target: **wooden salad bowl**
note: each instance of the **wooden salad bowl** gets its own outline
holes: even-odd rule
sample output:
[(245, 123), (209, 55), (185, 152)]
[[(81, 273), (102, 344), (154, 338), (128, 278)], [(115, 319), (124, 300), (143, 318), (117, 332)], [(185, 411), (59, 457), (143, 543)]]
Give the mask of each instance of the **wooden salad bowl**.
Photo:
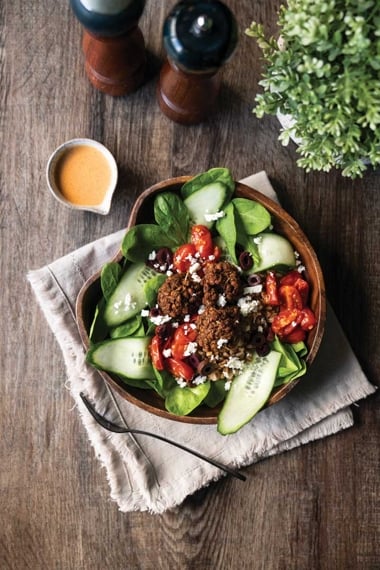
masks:
[[(265, 206), (272, 216), (274, 230), (288, 239), (299, 254), (303, 264), (306, 268), (305, 274), (310, 286), (310, 295), (309, 304), (317, 319), (317, 325), (308, 335), (306, 341), (308, 352), (306, 359), (307, 366), (311, 365), (318, 351), (324, 331), (326, 307), (325, 290), (323, 275), (316, 255), (309, 241), (295, 220), (276, 203), (259, 192), (241, 183), (236, 183), (235, 196), (254, 200)], [(216, 424), (221, 405), (212, 409), (205, 406), (201, 406), (188, 416), (179, 416), (169, 413), (164, 406), (164, 402), (154, 390), (140, 389), (126, 385), (119, 377), (102, 371), (98, 371), (101, 377), (124, 398), (133, 404), (146, 411), (165, 418), (186, 423), (199, 424)], [(95, 308), (102, 295), (100, 283), (101, 267), (84, 285), (78, 295), (76, 306), (76, 315), (79, 332), (85, 349), (89, 347), (89, 333), (94, 314)], [(148, 223), (153, 221), (153, 205), (155, 196), (160, 192), (167, 191), (178, 192), (183, 184), (193, 177), (183, 176), (166, 180), (158, 183), (145, 190), (137, 199), (132, 209), (126, 230), (139, 223)], [(273, 390), (266, 406), (272, 405), (287, 395), (298, 382), (299, 378)], [(123, 257), (120, 251), (111, 261), (121, 261)]]

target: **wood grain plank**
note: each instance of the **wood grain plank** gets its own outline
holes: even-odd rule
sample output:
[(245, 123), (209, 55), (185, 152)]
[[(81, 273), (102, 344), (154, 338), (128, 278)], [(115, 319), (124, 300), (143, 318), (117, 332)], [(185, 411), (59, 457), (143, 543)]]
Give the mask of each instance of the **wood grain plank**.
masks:
[[(34, 300), (26, 278), (26, 270), (41, 266), (87, 242), (125, 226), (133, 200), (148, 186), (167, 177), (200, 172), (214, 166), (229, 166), (237, 179), (265, 168), (284, 206), (299, 221), (318, 252), (325, 274), (329, 298), (369, 379), (379, 385), (380, 369), (379, 333), (380, 295), (378, 171), (368, 173), (362, 180), (348, 181), (335, 172), (306, 174), (296, 166), (296, 146), (282, 147), (278, 140), (278, 122), (273, 116), (258, 121), (251, 112), (262, 66), (257, 45), (243, 34), (252, 19), (264, 22), (274, 33), (279, 1), (227, 0), (239, 23), (239, 47), (223, 71), (223, 85), (216, 110), (204, 124), (192, 127), (176, 126), (160, 113), (155, 97), (158, 70), (165, 56), (161, 38), (162, 23), (173, 2), (148, 1), (141, 22), (149, 54), (149, 68), (146, 81), (139, 91), (125, 97), (111, 98), (95, 91), (84, 74), (80, 27), (67, 3), (5, 1), (0, 4), (0, 316), (0, 379), (1, 383), (0, 446), (0, 568), (15, 570), (66, 569), (153, 570), (183, 569), (328, 570), (378, 570), (380, 561), (379, 436), (378, 396), (371, 397), (354, 410), (356, 425), (351, 430), (246, 468), (246, 484), (226, 478), (186, 499), (182, 506), (157, 517), (146, 513), (120, 513), (110, 498), (105, 473), (100, 467), (65, 386), (66, 372), (58, 346)], [(60, 208), (46, 189), (45, 168), (49, 155), (62, 141), (78, 136), (97, 138), (115, 154), (121, 175), (110, 214), (106, 217)]]

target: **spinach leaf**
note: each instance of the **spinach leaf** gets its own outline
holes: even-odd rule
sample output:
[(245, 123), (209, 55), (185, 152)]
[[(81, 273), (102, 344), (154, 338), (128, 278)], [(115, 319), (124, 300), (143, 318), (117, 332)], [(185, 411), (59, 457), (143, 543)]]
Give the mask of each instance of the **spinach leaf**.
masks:
[(260, 258), (257, 246), (252, 239), (247, 233), (243, 223), (235, 206), (232, 200), (224, 210), (225, 215), (216, 222), (216, 229), (224, 241), (231, 257), (234, 263), (238, 263), (236, 255), (236, 245), (238, 244), (246, 251), (251, 253), (254, 263), (258, 264), (260, 262)]
[(180, 245), (186, 243), (188, 240), (188, 235), (190, 219), (189, 213), (187, 208), (179, 196), (170, 192), (163, 192), (165, 193), (158, 194), (154, 203), (154, 215), (157, 223), (164, 233), (176, 240), (176, 245)]
[(122, 268), (118, 263), (114, 262), (108, 262), (102, 267), (100, 279), (101, 281), (101, 288), (105, 299), (107, 302), (115, 290), (120, 280), (122, 273)]
[(108, 336), (109, 330), (108, 326), (104, 319), (104, 311), (106, 303), (104, 297), (103, 297), (97, 305), (95, 309), (94, 317), (91, 325), (89, 334), (89, 338), (92, 343), (96, 343), (102, 341)]
[(213, 168), (203, 173), (199, 174), (184, 184), (181, 189), (182, 198), (185, 199), (192, 194), (207, 185), (214, 182), (219, 182), (225, 185), (228, 190), (228, 200), (235, 188), (235, 183), (232, 177), (230, 170), (226, 168), (222, 168)]
[(155, 249), (162, 247), (176, 247), (177, 243), (172, 237), (167, 235), (157, 224), (140, 224), (131, 228), (124, 237), (121, 246), (122, 252), (125, 258), (133, 262), (145, 261), (150, 253)]
[(208, 407), (213, 408), (217, 406), (220, 403), (226, 398), (227, 392), (225, 388), (225, 380), (214, 381), (210, 382), (210, 389), (204, 401), (204, 402)]
[(122, 338), (130, 336), (140, 336), (138, 333), (142, 325), (142, 319), (141, 315), (137, 315), (130, 319), (121, 325), (111, 329), (110, 334), (111, 338)]
[(300, 359), (293, 345), (282, 343), (276, 336), (272, 344), (272, 348), (281, 354), (277, 377), (274, 385), (277, 386), (288, 383), (306, 373), (306, 364), (304, 360)]
[(158, 290), (167, 278), (167, 274), (157, 274), (151, 278), (145, 283), (144, 288), (144, 293), (149, 307), (153, 307), (156, 303)]
[(165, 406), (168, 411), (174, 414), (182, 416), (187, 415), (203, 402), (209, 391), (210, 387), (210, 382), (206, 382), (193, 387), (186, 387), (182, 388), (178, 385), (173, 387), (168, 393), (165, 400)]
[(271, 216), (267, 209), (259, 203), (245, 198), (234, 198), (232, 201), (246, 233), (249, 235), (255, 235), (263, 231), (271, 225)]
[(154, 373), (156, 377), (156, 381), (152, 382), (152, 388), (164, 399), (165, 399), (170, 390), (177, 386), (177, 383), (171, 374), (164, 370), (163, 371), (159, 371), (153, 367)]

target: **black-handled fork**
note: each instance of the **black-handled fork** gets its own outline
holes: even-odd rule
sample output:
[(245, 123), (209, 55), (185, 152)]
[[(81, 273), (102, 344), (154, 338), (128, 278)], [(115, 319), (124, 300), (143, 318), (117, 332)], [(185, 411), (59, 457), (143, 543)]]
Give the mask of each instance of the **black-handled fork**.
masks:
[(82, 392), (80, 396), (86, 407), (94, 419), (106, 430), (116, 433), (130, 433), (136, 435), (143, 435), (152, 437), (174, 446), (203, 460), (231, 475), (245, 482), (246, 477), (237, 471), (211, 458), (205, 456), (194, 450), (174, 441), (157, 434), (143, 430), (132, 428), (127, 428), (123, 426), (120, 426), (108, 420), (103, 416), (99, 414)]

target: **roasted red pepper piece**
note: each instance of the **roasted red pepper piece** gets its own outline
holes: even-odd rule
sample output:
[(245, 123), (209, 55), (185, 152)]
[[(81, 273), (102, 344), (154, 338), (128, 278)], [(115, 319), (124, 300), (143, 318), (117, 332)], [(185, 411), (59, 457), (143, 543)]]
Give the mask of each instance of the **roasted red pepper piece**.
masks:
[(300, 293), (296, 287), (292, 285), (280, 285), (278, 292), (281, 306), (281, 310), (284, 309), (297, 309), (301, 310), (304, 306), (304, 304)]
[(276, 334), (281, 338), (286, 335), (290, 333), (300, 322), (301, 318), (301, 311), (297, 309), (284, 309), (277, 314), (274, 318), (272, 322), (272, 331)]
[(316, 318), (313, 312), (310, 308), (306, 307), (301, 311), (302, 318), (301, 316), (300, 327), (305, 331), (309, 331), (313, 329), (316, 324)]
[(291, 333), (281, 339), (283, 341), (287, 343), (292, 344), (304, 341), (306, 337), (306, 332), (298, 326), (291, 332)]
[(276, 276), (274, 272), (268, 272), (266, 276), (265, 285), (265, 289), (262, 295), (262, 299), (265, 304), (269, 305), (276, 306), (280, 304), (278, 293), (278, 287), (277, 280)]
[(182, 360), (185, 356), (185, 352), (190, 342), (195, 342), (197, 335), (197, 331), (193, 323), (184, 323), (179, 325), (174, 334), (172, 342), (170, 346), (171, 352), (172, 357), (176, 360)]
[(180, 360), (175, 359), (170, 357), (170, 358), (166, 359), (166, 366), (168, 370), (174, 377), (179, 378), (183, 378), (186, 382), (190, 382), (194, 375), (194, 371), (192, 367), (186, 363)]
[(309, 293), (309, 285), (307, 281), (301, 277), (299, 272), (297, 270), (293, 270), (283, 277), (281, 278), (280, 283), (280, 287), (286, 285), (293, 286), (297, 289), (300, 294), (302, 300), (303, 306), (307, 305)]
[(160, 338), (156, 334), (152, 339), (149, 346), (149, 351), (150, 355), (153, 365), (156, 369), (160, 371), (164, 370), (164, 358), (162, 352), (162, 343)]

